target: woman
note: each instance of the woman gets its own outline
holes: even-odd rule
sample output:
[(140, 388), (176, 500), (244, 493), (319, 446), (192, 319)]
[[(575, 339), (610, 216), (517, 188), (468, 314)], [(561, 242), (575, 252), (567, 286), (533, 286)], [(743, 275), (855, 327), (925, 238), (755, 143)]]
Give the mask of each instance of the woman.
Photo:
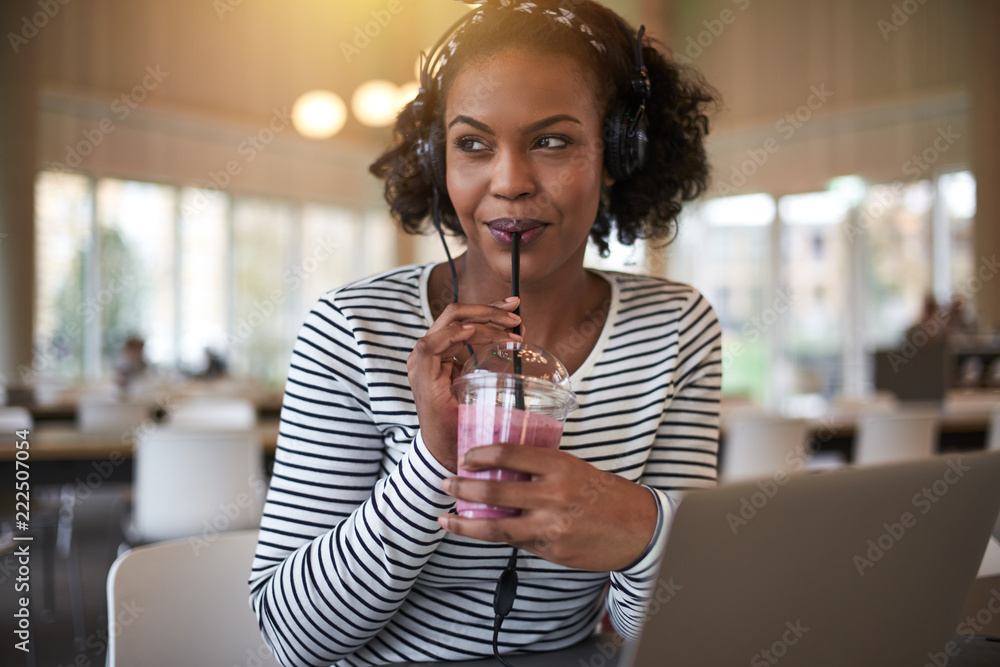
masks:
[[(386, 181), (386, 197), (406, 231), (423, 231), (437, 202), (443, 227), (465, 239), (467, 251), (455, 260), (457, 291), (447, 264), (405, 267), (332, 291), (315, 304), (296, 342), (282, 412), (278, 451), (250, 584), (251, 600), (266, 639), (284, 665), (369, 665), (408, 661), (468, 659), (492, 654), (495, 584), (515, 546), (520, 588), (498, 639), (500, 653), (561, 649), (589, 636), (605, 606), (618, 633), (636, 637), (678, 491), (715, 484), (720, 373), (720, 334), (713, 310), (694, 289), (661, 279), (584, 270), (583, 257), (588, 237), (605, 250), (613, 227), (622, 242), (670, 237), (681, 203), (702, 193), (708, 172), (703, 144), (710, 93), (646, 43), (636, 59), (636, 34), (617, 15), (589, 0), (556, 3), (503, 1), (482, 6), (445, 39), (427, 68), (423, 92), (396, 121), (396, 144), (371, 167)], [(559, 451), (499, 444), (477, 449), (464, 460), (464, 468), (503, 468), (531, 473), (530, 483), (490, 482), (456, 478), (456, 405), (450, 381), (471, 348), (514, 339), (520, 305), (525, 341), (549, 349), (568, 367), (580, 407), (567, 421)], [(453, 513), (456, 497), (523, 509), (515, 519), (464, 519)], [(639, 128), (641, 114), (648, 116), (648, 147), (606, 155), (605, 141)], [(521, 233), (521, 299), (504, 299), (510, 288), (510, 249), (514, 232)]]

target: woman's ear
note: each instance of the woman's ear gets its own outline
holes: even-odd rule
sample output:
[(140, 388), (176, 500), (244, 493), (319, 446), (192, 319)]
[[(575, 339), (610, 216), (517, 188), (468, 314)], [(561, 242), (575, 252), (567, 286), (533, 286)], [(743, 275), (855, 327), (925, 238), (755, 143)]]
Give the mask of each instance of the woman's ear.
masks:
[(608, 187), (612, 186), (616, 181), (610, 174), (606, 166), (602, 168), (602, 180), (603, 186)]

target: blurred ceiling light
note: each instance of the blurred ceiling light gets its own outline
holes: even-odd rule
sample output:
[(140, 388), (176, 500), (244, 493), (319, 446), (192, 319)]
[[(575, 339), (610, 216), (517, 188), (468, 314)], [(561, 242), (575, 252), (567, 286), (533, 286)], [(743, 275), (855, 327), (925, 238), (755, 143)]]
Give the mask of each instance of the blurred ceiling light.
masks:
[(392, 124), (399, 110), (400, 88), (391, 82), (383, 80), (372, 80), (363, 84), (356, 89), (351, 100), (351, 109), (358, 121), (369, 127), (384, 127)]
[(296, 101), (293, 106), (292, 115), (293, 125), (300, 134), (311, 139), (325, 139), (336, 135), (345, 125), (347, 117), (347, 110), (344, 101), (338, 96), (330, 91), (314, 90), (303, 94)]

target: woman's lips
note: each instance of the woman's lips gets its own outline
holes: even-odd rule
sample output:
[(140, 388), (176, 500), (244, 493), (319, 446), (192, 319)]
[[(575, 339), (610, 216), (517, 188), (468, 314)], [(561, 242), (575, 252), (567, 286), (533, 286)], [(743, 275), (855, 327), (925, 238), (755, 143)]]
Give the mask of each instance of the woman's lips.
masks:
[(529, 245), (540, 237), (545, 232), (546, 224), (533, 220), (524, 220), (504, 219), (491, 222), (488, 226), (491, 234), (496, 241), (505, 246), (512, 246), (512, 233), (521, 232), (521, 247)]

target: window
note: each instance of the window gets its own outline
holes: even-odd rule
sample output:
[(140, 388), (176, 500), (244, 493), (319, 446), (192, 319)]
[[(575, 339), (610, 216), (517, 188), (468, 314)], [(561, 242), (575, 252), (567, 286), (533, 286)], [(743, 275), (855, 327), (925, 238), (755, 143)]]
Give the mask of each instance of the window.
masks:
[(93, 179), (75, 174), (40, 172), (36, 180), (36, 369), (40, 375), (66, 381), (107, 377), (127, 337), (143, 338), (146, 358), (164, 371), (196, 373), (204, 369), (207, 348), (226, 358), (234, 375), (255, 378), (276, 389), (284, 380), (292, 342), (307, 311), (322, 293), (362, 276), (395, 266), (395, 228), (387, 215), (352, 211), (315, 203), (232, 196), (217, 191), (115, 179)]
[(849, 212), (848, 203), (833, 191), (784, 196), (778, 205), (782, 236), (781, 277), (783, 302), (773, 306), (788, 311), (783, 318), (784, 332), (781, 354), (787, 385), (780, 388), (781, 395), (819, 394), (831, 399), (842, 388), (841, 355), (843, 341), (848, 268), (843, 227)]
[(85, 289), (93, 213), (93, 192), (89, 179), (81, 175), (45, 172), (39, 175), (36, 184), (36, 252), (35, 370), (55, 378), (70, 379), (82, 376), (83, 370), (85, 329), (97, 315), (98, 303), (87, 300)]
[(172, 366), (176, 357), (175, 338), (176, 314), (175, 283), (175, 218), (177, 210), (176, 190), (167, 186), (103, 178), (97, 186), (98, 247), (96, 254), (100, 278), (96, 299), (100, 317), (102, 371), (109, 371), (127, 338), (138, 337), (145, 341), (144, 353), (149, 361), (160, 366)]
[(765, 193), (708, 200), (688, 209), (680, 223), (678, 237), (668, 248), (669, 255), (668, 268), (670, 277), (697, 287), (713, 305), (723, 331), (723, 394), (750, 395), (762, 401), (768, 392), (769, 341), (774, 332), (776, 310), (771, 305), (782, 297), (774, 288), (774, 276), (767, 270), (772, 263), (772, 226), (775, 216), (774, 199)]

